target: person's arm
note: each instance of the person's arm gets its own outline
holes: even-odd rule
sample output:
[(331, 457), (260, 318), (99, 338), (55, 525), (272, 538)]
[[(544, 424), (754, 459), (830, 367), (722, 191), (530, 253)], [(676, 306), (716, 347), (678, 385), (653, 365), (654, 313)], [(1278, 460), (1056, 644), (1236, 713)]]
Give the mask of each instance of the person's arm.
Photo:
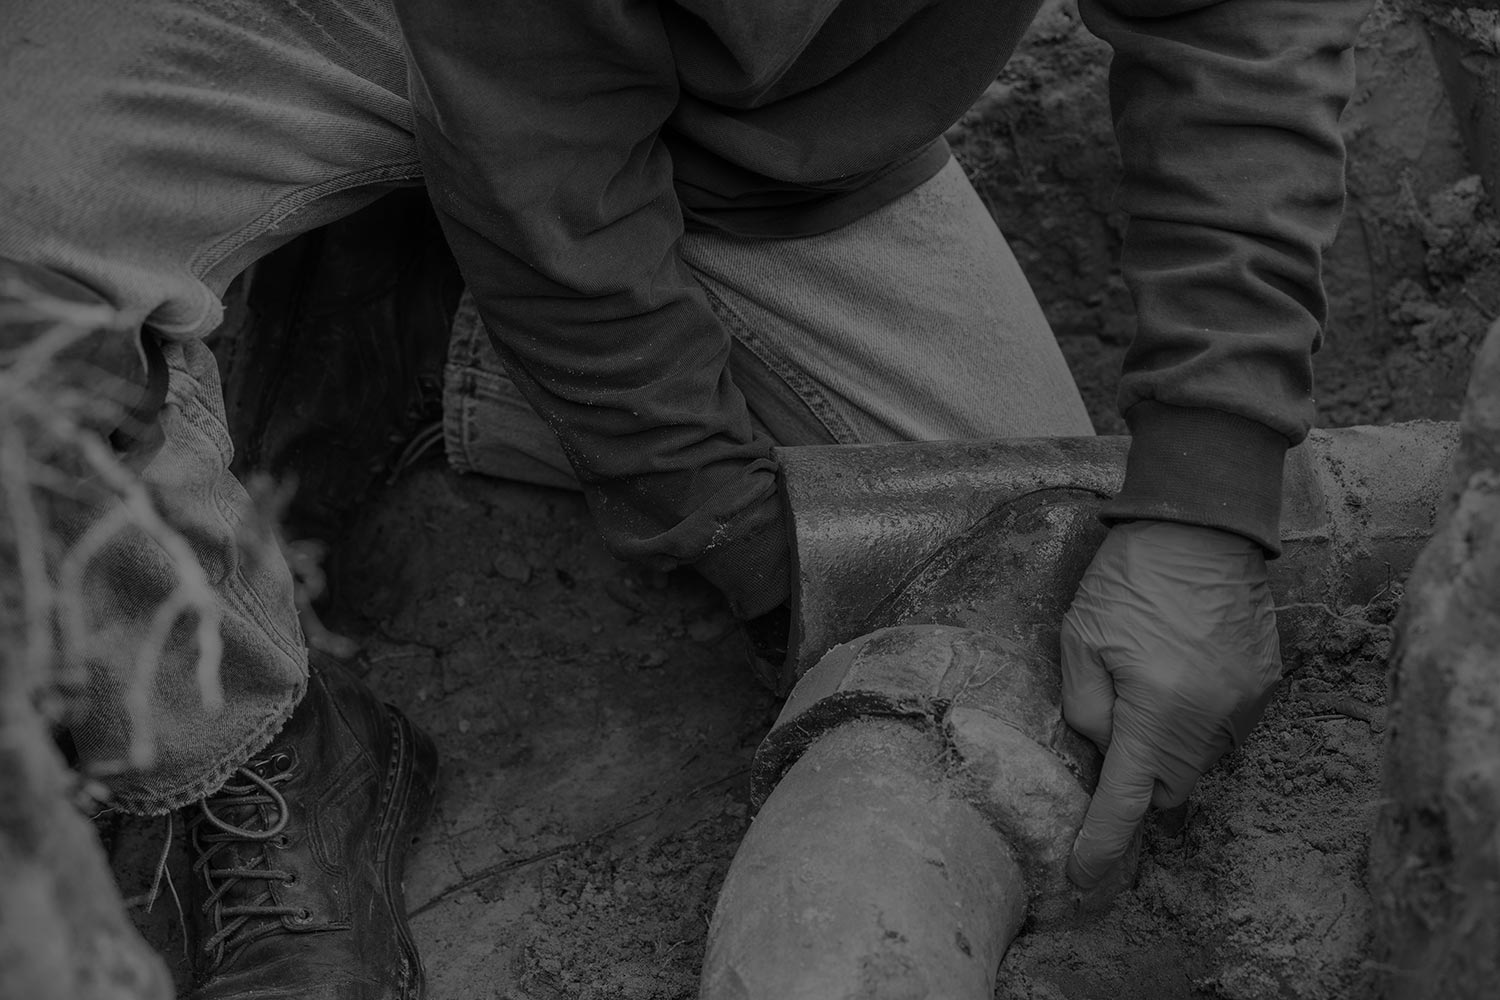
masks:
[(1311, 364), (1326, 316), (1320, 256), (1332, 241), (1342, 212), (1344, 154), (1337, 120), (1355, 85), (1352, 47), (1369, 0), (1080, 0), (1086, 24), (1114, 47), (1110, 94), (1125, 173), (1119, 199), (1129, 218), (1121, 265), (1137, 307), (1138, 329), (1125, 361), (1119, 404), (1133, 435), (1124, 486), (1101, 513), (1114, 526), (1086, 573), (1061, 629), (1064, 717), (1105, 751), (1104, 769), (1070, 860), (1070, 876), (1085, 889), (1101, 881), (1125, 851), (1148, 805), (1177, 806), (1216, 759), (1245, 739), (1262, 712), (1282, 668), (1265, 560), (1278, 553), (1284, 453), (1305, 436), (1314, 415)]
[(396, 4), (410, 55), (411, 98), (428, 189), (479, 311), (522, 392), (557, 434), (582, 483), (604, 538), (616, 555), (665, 568), (689, 563), (722, 589), (742, 617), (759, 614), (785, 601), (789, 584), (788, 545), (768, 441), (754, 437), (744, 399), (726, 372), (730, 341), (676, 251), (682, 228), (669, 157), (658, 133), (678, 100), (674, 60), (653, 3), (535, 0), (416, 0)]
[(1133, 437), (1125, 487), (1104, 512), (1109, 520), (1159, 519), (1226, 529), (1249, 537), (1277, 553), (1283, 454), (1305, 436), (1314, 416), (1311, 363), (1326, 316), (1320, 258), (1336, 233), (1344, 200), (1344, 151), (1337, 120), (1354, 87), (1353, 45), (1370, 0), (1081, 0), (1086, 26), (1112, 45), (1111, 100), (1124, 171), (1118, 202), (1129, 218), (1122, 254), (1122, 272), (1136, 303), (1139, 327), (1126, 357), (1119, 402)]

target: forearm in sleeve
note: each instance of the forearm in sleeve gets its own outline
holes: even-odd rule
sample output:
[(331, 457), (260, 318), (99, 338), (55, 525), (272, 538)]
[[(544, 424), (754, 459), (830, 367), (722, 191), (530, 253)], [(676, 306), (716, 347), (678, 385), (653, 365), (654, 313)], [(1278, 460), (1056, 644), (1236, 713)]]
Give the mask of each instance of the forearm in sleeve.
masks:
[(1139, 329), (1125, 359), (1119, 403), (1134, 436), (1124, 490), (1105, 509), (1106, 518), (1175, 520), (1234, 530), (1277, 552), (1282, 467), (1286, 449), (1304, 438), (1314, 416), (1311, 361), (1327, 316), (1320, 261), (1342, 218), (1345, 155), (1337, 121), (1354, 87), (1353, 43), (1370, 3), (1360, 0), (1081, 0), (1086, 25), (1112, 45), (1111, 100), (1124, 171), (1119, 203), (1129, 217), (1121, 266), (1136, 303)]
[(653, 5), (640, 3), (472, 2), (468, 0), (415, 0), (397, 5), (409, 50), (417, 134), (431, 196), (487, 326), (523, 393), (556, 433), (577, 471), (608, 547), (622, 557), (665, 568), (690, 563), (723, 589), (741, 615), (756, 615), (785, 600), (788, 586), (787, 539), (767, 440), (755, 438), (743, 398), (726, 371), (730, 342), (677, 253), (682, 223), (673, 191), (670, 159), (657, 134), (677, 101), (673, 61)]

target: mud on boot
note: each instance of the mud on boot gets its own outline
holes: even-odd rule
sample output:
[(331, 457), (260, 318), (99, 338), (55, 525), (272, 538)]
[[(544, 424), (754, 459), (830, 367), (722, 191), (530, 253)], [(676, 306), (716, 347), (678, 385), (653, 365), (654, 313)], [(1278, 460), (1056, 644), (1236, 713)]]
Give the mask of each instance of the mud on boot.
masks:
[(343, 667), (315, 652), (307, 695), (272, 743), (237, 771), (220, 791), (187, 809), (193, 870), (189, 932), (195, 939), (193, 1000), (417, 1000), (423, 992), (423, 970), (407, 924), (402, 877), (408, 846), (434, 805), (438, 759), (432, 741)]

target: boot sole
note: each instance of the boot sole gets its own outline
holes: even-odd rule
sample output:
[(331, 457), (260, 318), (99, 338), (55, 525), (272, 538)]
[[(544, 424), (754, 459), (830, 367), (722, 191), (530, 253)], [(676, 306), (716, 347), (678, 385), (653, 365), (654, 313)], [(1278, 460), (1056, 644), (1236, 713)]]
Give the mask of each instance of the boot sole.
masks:
[(436, 799), (439, 772), (438, 755), (433, 741), (395, 709), (387, 705), (396, 747), (386, 773), (383, 799), (385, 803), (378, 828), (383, 831), (377, 848), (392, 916), (409, 973), (406, 990), (401, 994), (408, 1000), (421, 1000), (425, 991), (425, 971), (410, 930), (406, 912), (403, 876), (407, 855), (416, 834), (431, 816)]

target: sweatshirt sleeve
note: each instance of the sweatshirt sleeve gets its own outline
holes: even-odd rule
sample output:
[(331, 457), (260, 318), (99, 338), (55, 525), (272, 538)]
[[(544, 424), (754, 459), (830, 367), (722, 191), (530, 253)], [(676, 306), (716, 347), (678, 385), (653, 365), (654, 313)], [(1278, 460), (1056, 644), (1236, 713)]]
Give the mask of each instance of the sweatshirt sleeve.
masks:
[(1370, 0), (1080, 0), (1085, 24), (1115, 50), (1110, 75), (1111, 105), (1124, 168), (1120, 202), (1128, 218), (1121, 265), (1137, 306), (1138, 328), (1125, 360), (1119, 404), (1133, 436), (1124, 487), (1103, 513), (1107, 520), (1162, 519), (1222, 528), (1246, 535), (1277, 554), (1283, 462), (1288, 447), (1302, 441), (1314, 418), (1311, 359), (1327, 316), (1320, 262), (1341, 221), (1344, 193), (1344, 150), (1337, 122), (1354, 86), (1353, 44)]
[(754, 436), (744, 399), (726, 372), (730, 341), (676, 251), (682, 228), (669, 155), (658, 135), (678, 99), (674, 61), (654, 3), (625, 0), (398, 0), (397, 9), (406, 43), (416, 132), (429, 192), (487, 328), (522, 392), (557, 434), (579, 477), (605, 541), (616, 555), (663, 568), (691, 564), (723, 590), (741, 616), (759, 615), (785, 600), (789, 584), (789, 548), (768, 440)]

